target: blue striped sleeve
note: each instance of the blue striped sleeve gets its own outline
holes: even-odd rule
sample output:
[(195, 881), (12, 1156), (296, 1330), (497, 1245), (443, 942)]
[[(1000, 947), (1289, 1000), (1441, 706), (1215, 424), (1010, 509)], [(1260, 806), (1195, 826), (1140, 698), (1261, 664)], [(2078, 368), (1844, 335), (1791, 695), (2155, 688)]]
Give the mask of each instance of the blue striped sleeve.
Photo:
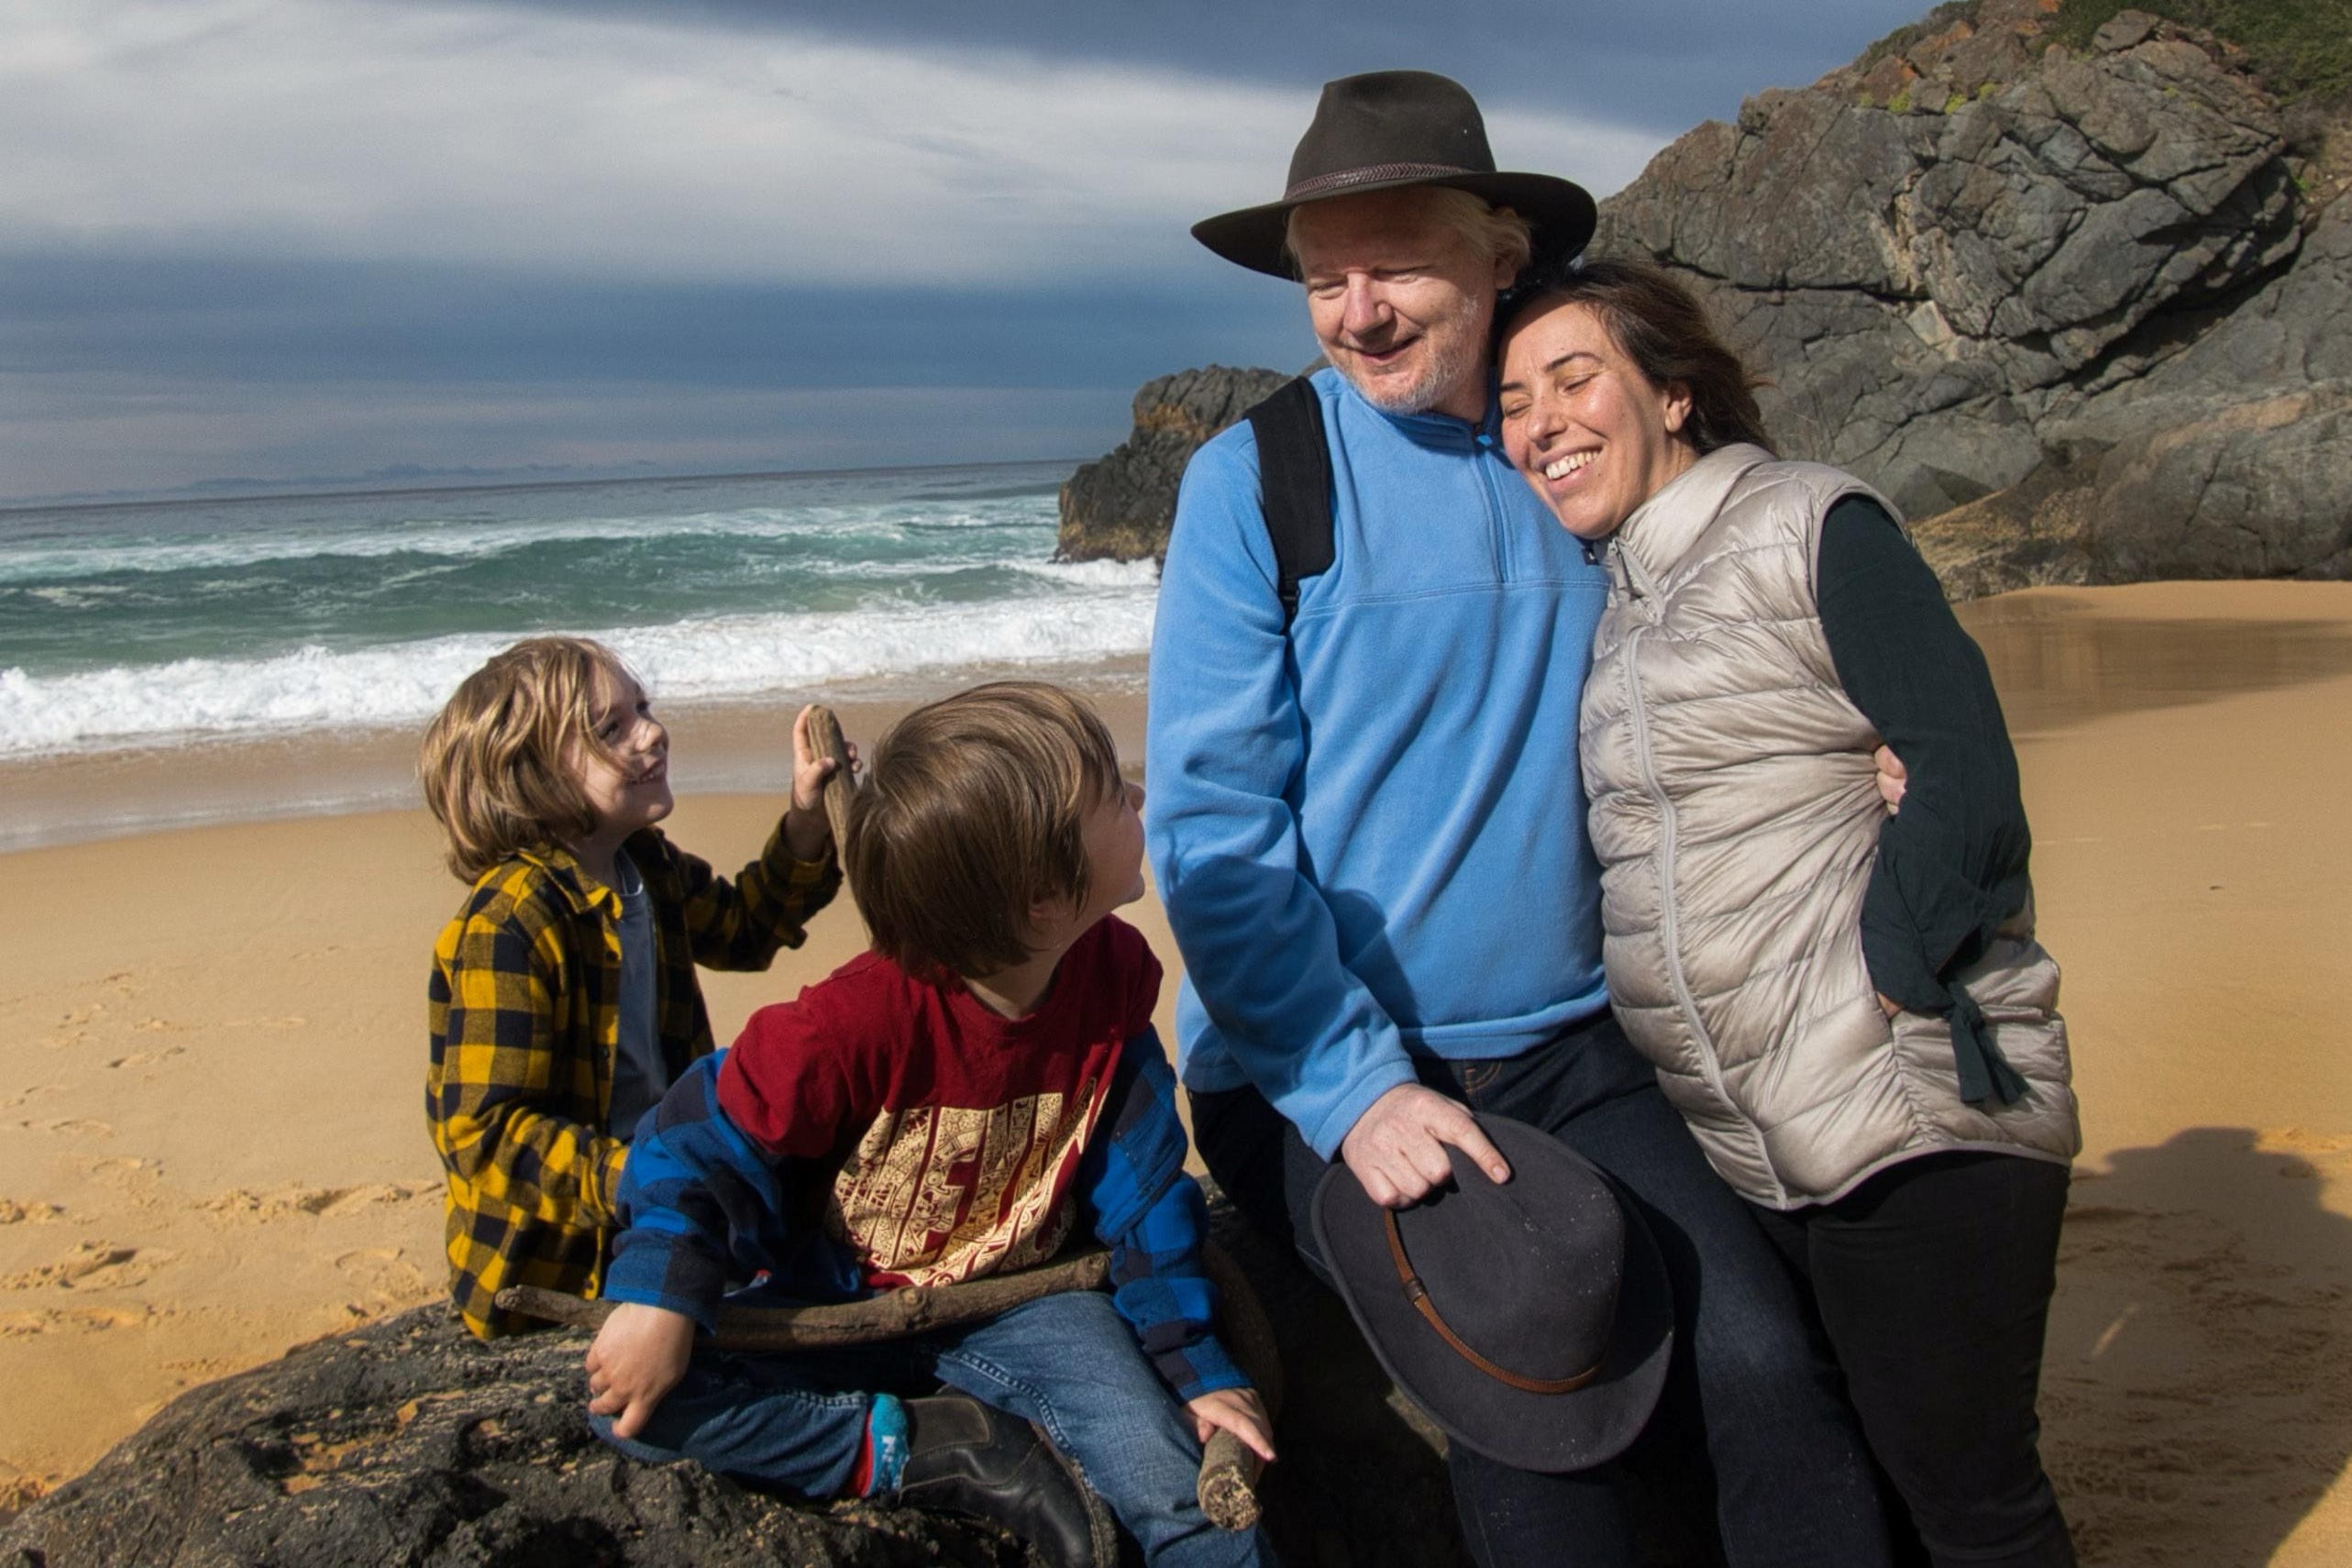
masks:
[(1187, 1142), (1174, 1103), (1175, 1080), (1154, 1030), (1126, 1042), (1099, 1132), (1090, 1147), (1081, 1176), (1098, 1236), (1110, 1247), (1110, 1279), (1114, 1303), (1165, 1382), (1184, 1400), (1249, 1383), (1212, 1331), (1218, 1295), (1202, 1269), (1200, 1253), (1208, 1233), (1206, 1204), (1198, 1184), (1182, 1168)]
[(614, 1242), (602, 1292), (608, 1299), (658, 1307), (691, 1317), (705, 1332), (715, 1331), (718, 1308), (732, 1277), (747, 1277), (787, 1252), (781, 1174), (721, 1110), (716, 1094), (723, 1053), (694, 1062), (641, 1123), (624, 1169), (618, 1207), (624, 1228)]

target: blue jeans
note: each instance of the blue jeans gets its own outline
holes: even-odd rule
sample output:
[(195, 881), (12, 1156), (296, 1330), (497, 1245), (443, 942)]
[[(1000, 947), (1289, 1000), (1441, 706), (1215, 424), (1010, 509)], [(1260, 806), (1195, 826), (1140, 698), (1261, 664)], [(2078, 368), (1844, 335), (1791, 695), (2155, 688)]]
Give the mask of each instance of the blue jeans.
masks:
[[(1873, 1469), (1828, 1353), (1796, 1286), (1740, 1198), (1717, 1176), (1612, 1017), (1606, 1012), (1515, 1058), (1452, 1063), (1423, 1059), (1422, 1081), (1476, 1110), (1507, 1116), (1551, 1132), (1612, 1177), (1657, 1240), (1675, 1294), (1676, 1341), (1667, 1385), (1636, 1455), (1644, 1462), (1660, 1457), (1712, 1489), (1725, 1559), (1734, 1568), (1881, 1568), (1892, 1556)], [(1467, 1547), (1482, 1567), (1633, 1568), (1636, 1559), (1618, 1463), (1562, 1475), (1521, 1472), (1452, 1444), (1447, 1462)], [(1259, 1226), (1292, 1243), (1316, 1273), (1328, 1280), (1307, 1216), (1325, 1164), (1253, 1088), (1191, 1096), (1197, 1146), (1222, 1189)]]
[(1071, 1292), (1027, 1303), (987, 1322), (888, 1342), (787, 1354), (751, 1356), (698, 1351), (685, 1376), (635, 1440), (615, 1439), (608, 1418), (589, 1417), (599, 1436), (629, 1456), (657, 1463), (686, 1458), (746, 1484), (815, 1498), (834, 1496), (845, 1485), (860, 1447), (872, 1391), (922, 1395), (942, 1382), (1042, 1428), (1063, 1455), (1074, 1461), (1155, 1568), (1272, 1564), (1275, 1556), (1260, 1531), (1227, 1532), (1209, 1523), (1195, 1498), (1200, 1452), (1187, 1415), (1145, 1360), (1132, 1330), (1102, 1292)]

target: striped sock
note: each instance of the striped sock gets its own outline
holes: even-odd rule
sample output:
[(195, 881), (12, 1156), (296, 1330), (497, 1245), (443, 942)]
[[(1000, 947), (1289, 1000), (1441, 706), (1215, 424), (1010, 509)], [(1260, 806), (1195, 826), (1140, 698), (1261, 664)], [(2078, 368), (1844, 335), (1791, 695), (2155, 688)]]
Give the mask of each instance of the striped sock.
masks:
[(896, 1491), (907, 1463), (911, 1446), (911, 1426), (903, 1400), (886, 1393), (874, 1396), (869, 1410), (857, 1466), (851, 1478), (850, 1489), (859, 1496), (873, 1496)]

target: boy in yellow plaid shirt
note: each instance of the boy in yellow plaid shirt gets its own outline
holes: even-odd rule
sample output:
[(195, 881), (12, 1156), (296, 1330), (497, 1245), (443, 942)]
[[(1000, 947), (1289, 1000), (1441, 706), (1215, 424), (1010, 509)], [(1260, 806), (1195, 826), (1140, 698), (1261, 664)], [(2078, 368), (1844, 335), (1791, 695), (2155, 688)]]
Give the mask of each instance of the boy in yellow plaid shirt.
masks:
[(420, 770), (427, 803), (447, 834), (448, 866), (471, 890), (436, 944), (429, 1004), (428, 1123), (447, 1174), (447, 1246), (455, 1300), (469, 1330), (485, 1338), (529, 1326), (492, 1305), (497, 1289), (517, 1284), (594, 1296), (602, 1275), (626, 1145), (638, 1119), (685, 1067), (714, 1047), (694, 967), (764, 970), (780, 946), (800, 946), (806, 919), (833, 898), (841, 878), (820, 791), (835, 765), (812, 756), (805, 708), (794, 722), (791, 804), (758, 857), (730, 881), (671, 844), (655, 825), (671, 812), (667, 737), (637, 680), (611, 651), (587, 639), (542, 636), (504, 650), (466, 680), (425, 732)]

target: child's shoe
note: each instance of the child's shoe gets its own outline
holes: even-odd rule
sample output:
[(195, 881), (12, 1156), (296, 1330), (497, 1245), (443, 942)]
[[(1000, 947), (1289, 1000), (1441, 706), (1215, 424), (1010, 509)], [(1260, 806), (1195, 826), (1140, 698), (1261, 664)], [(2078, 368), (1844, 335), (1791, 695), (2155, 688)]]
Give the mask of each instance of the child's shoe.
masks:
[(943, 1395), (905, 1400), (910, 1427), (908, 1456), (892, 1501), (902, 1506), (977, 1515), (1004, 1526), (1055, 1568), (1115, 1568), (1117, 1554), (1115, 1529), (1106, 1507), (1037, 1429), (966, 1395)]

